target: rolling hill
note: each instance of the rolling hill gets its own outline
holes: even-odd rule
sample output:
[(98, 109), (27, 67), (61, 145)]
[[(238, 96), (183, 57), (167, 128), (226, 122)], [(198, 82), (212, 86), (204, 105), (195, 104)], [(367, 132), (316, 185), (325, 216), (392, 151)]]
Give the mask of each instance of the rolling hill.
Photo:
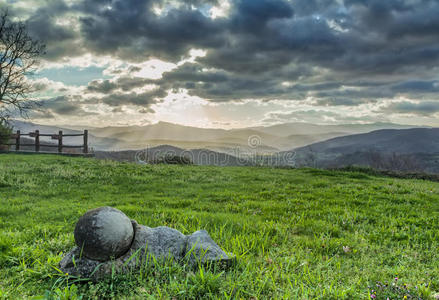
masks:
[(399, 153), (403, 154), (424, 153), (439, 153), (439, 128), (414, 128), (410, 129), (405, 129), (395, 130), (393, 129), (379, 130), (363, 134), (359, 134), (333, 138), (325, 141), (311, 144), (294, 150), (298, 152), (310, 150), (319, 153), (328, 153), (345, 154), (363, 151), (375, 151), (387, 153)]
[(183, 156), (189, 158), (194, 164), (199, 165), (226, 166), (241, 166), (250, 165), (250, 163), (247, 159), (227, 154), (206, 149), (184, 149), (169, 145), (161, 145), (156, 147), (148, 148), (141, 150), (109, 151), (96, 151), (95, 154), (97, 159), (109, 159), (117, 161), (130, 162), (145, 163), (159, 158), (168, 155)]
[(399, 171), (421, 171), (435, 173), (439, 173), (439, 128), (413, 128), (411, 129), (393, 129), (379, 130), (363, 134), (359, 134), (333, 138), (325, 141), (312, 144), (292, 150), (296, 155), (296, 161), (300, 165), (307, 165), (321, 167), (342, 167), (350, 165), (355, 165), (368, 166), (379, 169), (389, 169)]

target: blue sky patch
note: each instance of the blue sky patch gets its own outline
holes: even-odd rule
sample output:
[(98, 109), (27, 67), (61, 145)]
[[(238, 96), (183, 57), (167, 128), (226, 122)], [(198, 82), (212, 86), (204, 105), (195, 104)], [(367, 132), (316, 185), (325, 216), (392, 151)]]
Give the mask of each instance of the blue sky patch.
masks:
[(37, 77), (44, 78), (48, 78), (49, 80), (61, 82), (67, 85), (74, 86), (78, 86), (87, 85), (91, 81), (97, 79), (110, 79), (111, 77), (103, 74), (103, 70), (106, 68), (92, 66), (87, 68), (71, 67), (45, 69), (37, 73)]

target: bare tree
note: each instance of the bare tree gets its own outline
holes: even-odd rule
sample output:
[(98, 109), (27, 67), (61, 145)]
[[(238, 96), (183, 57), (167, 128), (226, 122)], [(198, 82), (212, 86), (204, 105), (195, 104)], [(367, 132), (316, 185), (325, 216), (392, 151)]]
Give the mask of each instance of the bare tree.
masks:
[(307, 150), (303, 159), (304, 165), (308, 167), (313, 167), (314, 169), (317, 165), (317, 154), (312, 147), (313, 146), (309, 146), (308, 145)]
[(22, 116), (27, 116), (28, 110), (33, 108), (38, 103), (28, 97), (35, 91), (34, 86), (29, 82), (28, 77), (34, 73), (38, 64), (38, 58), (44, 51), (44, 45), (30, 36), (24, 23), (12, 21), (6, 10), (0, 13), (0, 121), (5, 122), (11, 117), (13, 113), (18, 113)]
[(365, 153), (365, 160), (370, 167), (374, 169), (401, 172), (418, 172), (424, 170), (418, 158), (413, 154), (387, 153), (381, 153), (377, 151), (372, 151), (372, 150)]

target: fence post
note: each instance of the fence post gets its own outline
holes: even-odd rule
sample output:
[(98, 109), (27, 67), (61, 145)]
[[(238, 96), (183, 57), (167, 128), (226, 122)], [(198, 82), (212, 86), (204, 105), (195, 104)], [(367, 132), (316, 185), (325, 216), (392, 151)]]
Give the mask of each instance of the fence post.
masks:
[(63, 131), (59, 131), (58, 138), (58, 152), (61, 153), (62, 153), (63, 139)]
[(84, 144), (83, 153), (87, 154), (88, 152), (88, 130), (84, 130)]
[(16, 135), (16, 151), (19, 151), (20, 149), (20, 130), (17, 130)]
[(40, 148), (39, 134), (39, 130), (36, 130), (35, 133), (35, 151), (38, 152), (39, 152)]

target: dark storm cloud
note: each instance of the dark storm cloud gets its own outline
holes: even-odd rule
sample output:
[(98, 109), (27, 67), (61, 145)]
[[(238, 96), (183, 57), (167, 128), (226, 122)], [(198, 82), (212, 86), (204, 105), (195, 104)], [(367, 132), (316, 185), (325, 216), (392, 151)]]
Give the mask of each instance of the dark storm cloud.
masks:
[(139, 112), (146, 113), (151, 113), (155, 111), (150, 106), (160, 101), (159, 99), (165, 96), (165, 91), (161, 90), (154, 90), (140, 93), (122, 93), (118, 92), (89, 98), (77, 95), (73, 96), (63, 96), (42, 100), (41, 101), (41, 108), (32, 113), (32, 117), (37, 118), (53, 118), (57, 115), (82, 116), (96, 115), (97, 113), (84, 110), (83, 106), (93, 104), (105, 104), (113, 108), (112, 112), (123, 112), (122, 106), (127, 105), (132, 105), (140, 107)]
[(287, 2), (282, 0), (278, 1), (268, 0), (262, 0), (254, 1), (243, 0), (239, 1), (236, 1), (236, 5), (231, 17), (230, 24), (230, 29), (249, 35), (254, 34), (258, 34), (266, 30), (267, 24), (270, 20), (291, 18), (293, 16), (294, 12), (291, 5)]
[(42, 119), (53, 119), (57, 117), (49, 110), (41, 109), (36, 109), (29, 113), (29, 117), (33, 118)]
[[(152, 0), (117, 0), (107, 1), (87, 0), (69, 7), (59, 0), (37, 10), (29, 20), (37, 37), (42, 37), (46, 33), (46, 38), (63, 40), (72, 38), (73, 34), (68, 28), (54, 24), (53, 16), (65, 14), (68, 10), (81, 12), (79, 19), (81, 27), (80, 34), (83, 38), (86, 47), (100, 54), (122, 55), (126, 59), (143, 59), (153, 56), (163, 57), (175, 61), (180, 59), (191, 48), (204, 48), (210, 50), (206, 58), (202, 60), (205, 64), (233, 71), (245, 67), (258, 72), (300, 60), (335, 69), (347, 69), (362, 67), (366, 70), (382, 66), (381, 72), (390, 72), (408, 64), (432, 62), (438, 59), (439, 2), (435, 1), (369, 0), (346, 0), (344, 6), (330, 0), (299, 0), (293, 1), (271, 0), (245, 0), (233, 1), (230, 15), (226, 18), (210, 19), (201, 8), (203, 4), (217, 1), (185, 1), (186, 5), (171, 9), (163, 15), (155, 15), (151, 9), (164, 1)], [(191, 9), (197, 5), (201, 9)]]
[[(359, 104), (366, 100), (370, 100), (366, 102), (372, 102), (376, 99), (389, 98), (394, 96), (394, 93), (389, 92), (387, 89), (383, 88), (384, 89), (377, 89), (373, 90), (369, 89), (357, 90), (345, 90), (341, 89), (329, 91), (318, 92), (313, 95), (323, 99), (335, 99), (335, 102), (327, 102), (336, 105), (337, 101), (336, 100), (340, 100), (339, 103), (342, 103), (348, 101), (352, 106), (355, 102)], [(338, 104), (339, 105), (343, 104)]]
[[(93, 92), (94, 93), (108, 94), (118, 90), (125, 92), (128, 92), (136, 88), (143, 87), (148, 84), (153, 84), (160, 83), (163, 81), (157, 81), (149, 79), (134, 77), (125, 76), (119, 78), (116, 80), (94, 80), (89, 83), (86, 88), (86, 92), (89, 93)], [(162, 87), (161, 85), (161, 90), (164, 90), (166, 84), (164, 81)]]
[(374, 99), (353, 99), (349, 97), (350, 98), (337, 97), (331, 98), (333, 97), (330, 97), (318, 100), (317, 101), (316, 105), (317, 104), (321, 106), (356, 106), (367, 103), (374, 103), (378, 101)]
[[(371, 82), (344, 82), (330, 81), (321, 83), (303, 84), (284, 84), (280, 79), (296, 80), (301, 76), (305, 77), (316, 75), (312, 71), (302, 66), (296, 69), (280, 70), (254, 76), (247, 75), (245, 76), (220, 70), (203, 70), (202, 65), (195, 63), (187, 63), (174, 70), (164, 73), (162, 79), (148, 82), (154, 82), (163, 89), (175, 89), (184, 88), (188, 90), (189, 94), (214, 101), (225, 101), (256, 98), (265, 100), (276, 99), (285, 99), (304, 100), (307, 95), (319, 98), (317, 105), (335, 105), (354, 106), (366, 103), (375, 103), (377, 98), (386, 98), (395, 96), (398, 92), (390, 90), (390, 84)], [(131, 78), (135, 82), (140, 79)], [(278, 76), (289, 74), (286, 76)]]
[(87, 87), (87, 91), (91, 92), (104, 93), (108, 93), (113, 91), (118, 88), (117, 85), (109, 80), (94, 80), (90, 82)]
[(294, 9), (296, 13), (297, 14), (301, 16), (307, 16), (315, 14), (317, 14), (322, 11), (326, 11), (336, 9), (340, 6), (338, 5), (336, 0), (294, 0), (293, 3)]
[(115, 54), (126, 59), (142, 60), (153, 56), (177, 62), (191, 47), (208, 48), (220, 46), (223, 41), (221, 34), (224, 30), (224, 23), (220, 20), (214, 21), (197, 10), (193, 10), (189, 4), (176, 9), (172, 9), (162, 16), (155, 15), (152, 10), (152, 5), (159, 1), (139, 0), (127, 0), (97, 1), (93, 0), (84, 2), (79, 8), (87, 15), (80, 19), (81, 25), (81, 31), (85, 38), (85, 43), (88, 48), (96, 52)]
[(87, 103), (103, 103), (110, 106), (115, 107), (125, 105), (131, 105), (142, 106), (147, 107), (158, 102), (158, 99), (166, 96), (166, 91), (160, 90), (156, 90), (140, 93), (114, 93), (104, 96), (87, 100)]
[[(404, 94), (418, 99), (438, 92), (437, 69), (439, 57), (439, 0), (291, 0), (233, 0), (228, 16), (213, 19), (208, 16), (208, 8), (219, 1), (189, 0), (185, 1), (159, 0), (84, 0), (68, 5), (60, 0), (53, 0), (36, 10), (28, 19), (35, 36), (47, 39), (50, 60), (87, 52), (109, 55), (134, 62), (156, 57), (169, 61), (176, 62), (187, 56), (190, 49), (194, 48), (207, 50), (207, 56), (197, 58), (196, 63), (181, 65), (157, 80), (128, 77), (112, 80), (99, 80), (91, 82), (87, 88), (88, 93), (111, 94), (99, 100), (111, 106), (127, 104), (150, 105), (169, 90), (187, 89), (189, 93), (213, 101), (228, 101), (246, 99), (274, 99), (297, 100), (313, 96), (317, 105), (331, 106), (335, 105), (354, 106)], [(57, 24), (56, 18), (65, 17), (68, 13), (76, 15), (79, 30)], [(154, 84), (160, 87), (153, 92), (139, 95), (131, 91), (146, 84)], [(157, 7), (163, 8), (163, 14), (157, 15), (152, 8)], [(406, 105), (417, 112), (424, 107)], [(392, 106), (398, 112), (402, 106)]]
[(141, 105), (149, 105), (157, 102), (154, 99), (154, 93), (149, 93), (137, 94), (133, 93), (131, 94), (113, 94), (100, 98), (100, 101), (110, 106), (118, 106), (128, 104), (132, 104), (140, 106)]
[(34, 38), (39, 40), (46, 45), (46, 53), (44, 58), (50, 60), (55, 60), (67, 56), (76, 56), (84, 53), (84, 49), (81, 48), (79, 42), (80, 36), (73, 30), (71, 26), (57, 24), (57, 19), (69, 12), (70, 8), (61, 0), (52, 0), (47, 2), (48, 5), (38, 9), (25, 21), (30, 34)]
[(393, 90), (397, 92), (406, 93), (439, 93), (439, 81), (410, 81), (408, 82), (404, 82), (393, 86), (392, 89)]
[(60, 1), (52, 1), (51, 5), (43, 8), (37, 9), (35, 13), (27, 20), (27, 24), (30, 32), (35, 38), (42, 40), (46, 42), (51, 41), (61, 41), (74, 38), (74, 33), (68, 28), (61, 26), (57, 26), (54, 21), (55, 17), (68, 11), (68, 7), (64, 2)]
[(182, 88), (188, 90), (189, 95), (198, 96), (216, 102), (246, 99), (262, 99), (266, 100), (277, 99), (287, 99), (302, 100), (309, 96), (316, 98), (315, 104), (325, 106), (356, 106), (367, 103), (377, 103), (377, 99), (390, 98), (403, 93), (427, 93), (439, 92), (439, 81), (413, 81), (395, 84), (391, 82), (350, 81), (344, 82), (330, 81), (322, 83), (284, 85), (274, 74), (288, 74), (290, 79), (296, 79), (302, 75), (313, 76), (313, 72), (302, 67), (296, 69), (290, 68), (286, 71), (268, 72), (264, 75), (250, 76), (244, 76), (221, 70), (212, 69), (204, 70), (202, 64), (196, 63), (186, 63), (171, 71), (164, 73), (162, 78), (158, 80), (124, 76), (113, 81), (107, 80), (96, 80), (89, 83), (86, 91), (104, 94), (117, 92), (128, 92), (133, 89), (152, 84), (156, 86), (155, 93), (158, 97), (165, 94), (169, 90), (177, 91)]
[(437, 16), (439, 9), (439, 1), (410, 1), (394, 0), (388, 1), (374, 0), (364, 1), (352, 0), (344, 2), (350, 14), (346, 19), (345, 27), (351, 32), (345, 35), (346, 39), (347, 53), (339, 59), (340, 64), (334, 66), (340, 68), (363, 68), (358, 71), (365, 71), (371, 73), (391, 73), (411, 65), (420, 65), (432, 67), (431, 63), (437, 62), (439, 57), (438, 33), (439, 27)]
[(283, 87), (272, 77), (267, 76), (264, 79), (241, 76), (220, 70), (202, 70), (202, 65), (198, 64), (187, 63), (174, 70), (176, 71), (165, 72), (162, 78), (157, 80), (131, 77), (123, 77), (111, 82), (101, 81), (91, 82), (87, 88), (90, 91), (99, 91), (102, 93), (108, 90), (121, 90), (126, 91), (149, 84), (153, 84), (159, 88), (155, 92), (159, 95), (166, 95), (167, 90), (177, 91), (181, 89), (187, 89), (190, 95), (197, 96), (216, 102), (245, 99), (253, 96), (258, 97), (271, 98), (275, 96), (283, 95), (287, 90)]
[(60, 115), (83, 116), (92, 115), (96, 113), (87, 112), (83, 109), (80, 102), (77, 101), (81, 98), (78, 96), (73, 97), (67, 96), (60, 96), (57, 97), (41, 101), (41, 107), (40, 111), (44, 112), (43, 114), (37, 110), (37, 115), (34, 117), (39, 117), (50, 118), (55, 116), (55, 114)]
[(439, 101), (427, 101), (416, 103), (406, 101), (393, 103), (382, 110), (389, 112), (393, 112), (405, 114), (413, 114), (417, 115), (428, 116), (439, 112)]

